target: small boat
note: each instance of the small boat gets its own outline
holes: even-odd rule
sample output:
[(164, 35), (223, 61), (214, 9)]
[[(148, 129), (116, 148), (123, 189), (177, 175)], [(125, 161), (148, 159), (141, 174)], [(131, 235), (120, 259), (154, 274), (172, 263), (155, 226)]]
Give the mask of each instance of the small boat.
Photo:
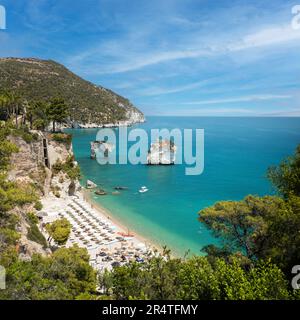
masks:
[(141, 187), (142, 188), (138, 191), (141, 193), (144, 193), (150, 190), (146, 187), (145, 186)]
[(97, 195), (104, 196), (102, 195), (107, 195), (107, 192), (101, 189), (99, 189), (95, 191), (95, 194)]
[(119, 191), (124, 190), (128, 190), (128, 187), (118, 186), (114, 188), (115, 190)]

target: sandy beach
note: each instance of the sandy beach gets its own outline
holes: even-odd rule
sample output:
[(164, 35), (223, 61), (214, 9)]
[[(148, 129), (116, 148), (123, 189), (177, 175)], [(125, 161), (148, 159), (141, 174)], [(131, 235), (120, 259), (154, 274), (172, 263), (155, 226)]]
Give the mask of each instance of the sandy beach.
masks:
[(114, 217), (113, 213), (108, 210), (92, 199), (92, 191), (89, 190), (83, 187), (82, 188), (81, 192), (84, 199), (86, 201), (97, 211), (99, 215), (103, 216), (108, 219), (117, 227), (119, 232), (124, 232), (122, 233), (129, 234), (127, 233), (133, 234), (135, 239), (140, 242), (145, 244), (146, 246), (156, 250), (161, 253), (164, 249), (156, 243), (147, 238), (146, 238), (139, 234), (134, 231), (129, 230), (129, 228), (127, 227)]
[(142, 262), (154, 255), (160, 254), (163, 249), (140, 235), (131, 232), (121, 223), (107, 210), (97, 203), (94, 202), (91, 197), (93, 191), (82, 188), (73, 196), (64, 195), (61, 199), (51, 195), (42, 199), (43, 209), (40, 213), (41, 219), (40, 228), (47, 239), (49, 236), (45, 228), (46, 223), (51, 223), (58, 219), (65, 218), (71, 223), (71, 233), (65, 246), (69, 247), (76, 245), (87, 249), (90, 257), (90, 263), (96, 270), (101, 271), (106, 269), (110, 269), (115, 265), (121, 265), (130, 261)]

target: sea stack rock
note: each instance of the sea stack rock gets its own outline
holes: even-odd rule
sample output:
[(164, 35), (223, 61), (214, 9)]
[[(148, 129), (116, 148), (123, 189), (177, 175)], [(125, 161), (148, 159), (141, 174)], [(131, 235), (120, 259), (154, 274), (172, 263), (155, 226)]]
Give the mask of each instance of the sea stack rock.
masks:
[(104, 156), (104, 157), (108, 157), (109, 153), (112, 152), (115, 146), (104, 141), (94, 141), (90, 143), (91, 145), (91, 151), (90, 155), (91, 159), (96, 159), (96, 155), (97, 151), (102, 151)]
[(86, 184), (86, 188), (89, 189), (93, 189), (97, 187), (97, 183), (96, 185), (93, 181), (89, 180), (87, 180)]
[(91, 147), (91, 151), (90, 155), (91, 159), (95, 160), (96, 158), (96, 151), (99, 147), (99, 142), (97, 141), (93, 141), (90, 143)]
[(177, 149), (173, 142), (168, 140), (158, 140), (158, 141), (152, 144), (148, 153), (147, 159), (148, 165), (173, 165), (175, 164), (176, 154), (176, 149)]

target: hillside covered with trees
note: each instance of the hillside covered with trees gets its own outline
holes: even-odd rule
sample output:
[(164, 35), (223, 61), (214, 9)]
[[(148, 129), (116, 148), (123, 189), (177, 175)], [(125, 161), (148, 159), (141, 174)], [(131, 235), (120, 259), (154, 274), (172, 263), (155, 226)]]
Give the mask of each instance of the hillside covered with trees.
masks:
[(126, 99), (107, 89), (84, 80), (70, 71), (62, 65), (54, 61), (49, 60), (10, 58), (2, 58), (0, 61), (0, 85), (1, 91), (13, 91), (16, 96), (20, 96), (29, 103), (41, 101), (48, 101), (54, 98), (59, 98), (63, 99), (70, 109), (70, 115), (69, 120), (73, 123), (95, 123), (100, 124), (115, 123), (132, 119), (143, 120), (143, 114)]

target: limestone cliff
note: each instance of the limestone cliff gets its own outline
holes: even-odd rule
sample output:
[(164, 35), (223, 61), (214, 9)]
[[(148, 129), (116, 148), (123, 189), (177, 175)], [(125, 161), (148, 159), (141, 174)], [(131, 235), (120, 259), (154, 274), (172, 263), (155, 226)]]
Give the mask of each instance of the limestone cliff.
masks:
[[(11, 167), (8, 173), (8, 179), (24, 186), (33, 186), (36, 193), (43, 199), (47, 199), (54, 202), (57, 197), (63, 198), (68, 196), (72, 188), (74, 193), (80, 186), (77, 181), (73, 182), (64, 171), (56, 171), (52, 169), (58, 163), (63, 163), (73, 156), (72, 148), (71, 144), (62, 143), (53, 140), (51, 134), (46, 134), (38, 131), (34, 131), (35, 137), (34, 141), (27, 142), (20, 136), (9, 136), (9, 140), (15, 144), (19, 148), (19, 153), (14, 153), (11, 157)], [(30, 204), (21, 208), (15, 208), (12, 212), (19, 217), (18, 230), (21, 235), (18, 246), (20, 247), (20, 257), (24, 259), (29, 259), (33, 253), (39, 253), (46, 256), (50, 251), (40, 244), (29, 239), (28, 234), (30, 227), (30, 223), (28, 220), (28, 213), (32, 212), (38, 214), (34, 204)]]

